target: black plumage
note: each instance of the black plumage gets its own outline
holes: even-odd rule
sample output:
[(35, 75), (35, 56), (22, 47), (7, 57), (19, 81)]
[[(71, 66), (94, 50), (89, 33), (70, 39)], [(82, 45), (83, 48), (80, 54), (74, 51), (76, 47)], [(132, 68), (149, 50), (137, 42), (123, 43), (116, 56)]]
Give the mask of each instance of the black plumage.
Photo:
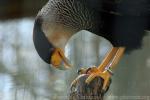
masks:
[(37, 33), (32, 35), (34, 36), (33, 37), (34, 45), (39, 54), (39, 56), (43, 59), (44, 59), (45, 62), (50, 63), (50, 61), (51, 57), (48, 55), (51, 55), (53, 51), (54, 47), (49, 41), (48, 43), (48, 40), (45, 36), (41, 28), (42, 27), (41, 24), (42, 26), (41, 22), (42, 24), (42, 19), (39, 18), (35, 21), (36, 25), (34, 26), (34, 30), (35, 29), (33, 33)]
[[(51, 49), (56, 47), (60, 47), (64, 48), (65, 45), (68, 39), (73, 35), (79, 31), (84, 30), (86, 30), (103, 37), (110, 41), (114, 47), (126, 47), (126, 52), (129, 52), (135, 49), (137, 49), (141, 47), (143, 36), (144, 38), (145, 34), (144, 30), (146, 30), (150, 29), (150, 1), (148, 0), (94, 0), (49, 0), (48, 2), (42, 9), (38, 14), (35, 23), (34, 31), (34, 35), (36, 34), (44, 34), (46, 39), (48, 40), (49, 44), (54, 46), (50, 46)], [(42, 56), (43, 54), (39, 51), (38, 47), (36, 47), (39, 54), (43, 57), (43, 59), (47, 62), (47, 58), (50, 58), (50, 55), (44, 56)], [(61, 40), (64, 35), (65, 37), (64, 42), (63, 44)], [(37, 26), (41, 26), (40, 29), (40, 33), (37, 31), (39, 30)], [(40, 49), (40, 41), (38, 41), (39, 47)], [(49, 50), (47, 54), (50, 54), (51, 50)], [(35, 38), (37, 37), (34, 38), (34, 43), (36, 44)]]

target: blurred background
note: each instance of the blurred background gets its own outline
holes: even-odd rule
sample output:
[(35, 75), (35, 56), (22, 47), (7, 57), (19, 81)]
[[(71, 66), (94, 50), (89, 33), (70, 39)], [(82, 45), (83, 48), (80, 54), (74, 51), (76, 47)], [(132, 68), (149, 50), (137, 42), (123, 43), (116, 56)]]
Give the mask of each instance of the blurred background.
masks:
[[(95, 35), (89, 32), (83, 30), (78, 33), (70, 39), (65, 49), (65, 53), (70, 60), (73, 65), (74, 65), (72, 69), (63, 71), (63, 70), (52, 69), (49, 65), (42, 61), (35, 50), (32, 39), (32, 35), (34, 20), (35, 16), (42, 7), (48, 0), (0, 0), (0, 100), (66, 100), (69, 93), (70, 84), (73, 79), (77, 76), (77, 70), (83, 67), (89, 67), (94, 65), (98, 66), (101, 62), (106, 54), (112, 46), (108, 41), (101, 37)], [(124, 56), (118, 66), (112, 79), (112, 83), (109, 91), (104, 98), (107, 100), (121, 100), (150, 100), (150, 66), (150, 34), (148, 34), (143, 40), (143, 46), (142, 48)], [(150, 33), (146, 31), (144, 32)]]

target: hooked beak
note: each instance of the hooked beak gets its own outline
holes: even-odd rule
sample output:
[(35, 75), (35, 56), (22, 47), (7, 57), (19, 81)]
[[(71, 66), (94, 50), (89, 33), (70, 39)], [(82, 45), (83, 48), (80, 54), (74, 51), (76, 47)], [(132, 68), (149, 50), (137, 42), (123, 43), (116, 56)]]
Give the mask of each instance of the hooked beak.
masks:
[(50, 61), (53, 67), (60, 69), (68, 69), (72, 66), (69, 61), (67, 57), (65, 57), (64, 52), (63, 50), (59, 48), (55, 48), (55, 49), (51, 57), (51, 61)]
[(42, 59), (43, 60), (47, 63), (52, 65), (54, 67), (60, 69), (67, 69), (71, 67), (72, 66), (68, 63), (69, 61), (65, 56), (63, 50), (59, 49), (60, 48), (56, 48), (52, 45), (53, 44), (49, 42), (44, 33), (42, 30), (42, 20), (40, 17), (35, 20), (33, 35), (33, 40), (35, 48), (38, 53), (38, 54)]

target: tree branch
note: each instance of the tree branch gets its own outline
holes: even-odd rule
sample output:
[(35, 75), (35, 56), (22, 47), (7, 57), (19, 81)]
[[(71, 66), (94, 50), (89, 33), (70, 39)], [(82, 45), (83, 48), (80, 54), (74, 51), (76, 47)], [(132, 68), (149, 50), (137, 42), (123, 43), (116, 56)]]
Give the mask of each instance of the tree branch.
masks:
[(103, 83), (103, 79), (99, 77), (96, 77), (90, 84), (86, 84), (85, 81), (88, 77), (90, 75), (85, 74), (83, 75), (77, 80), (76, 84), (71, 86), (70, 94), (69, 99), (70, 100), (103, 100), (104, 93), (102, 89)]

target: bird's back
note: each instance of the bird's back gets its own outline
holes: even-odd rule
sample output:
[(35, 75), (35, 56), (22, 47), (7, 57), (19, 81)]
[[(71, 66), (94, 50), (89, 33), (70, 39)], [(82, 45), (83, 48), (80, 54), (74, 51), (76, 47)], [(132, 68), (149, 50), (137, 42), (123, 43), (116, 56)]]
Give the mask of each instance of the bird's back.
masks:
[(49, 0), (49, 1), (42, 9), (39, 13), (38, 16), (42, 16), (44, 20), (45, 23), (57, 23), (63, 25), (65, 26), (63, 27), (71, 28), (72, 30), (79, 31), (84, 29), (85, 30), (96, 29), (95, 27), (99, 26), (100, 22), (100, 18), (99, 13), (92, 8), (87, 6), (86, 2), (85, 1), (87, 0)]
[(147, 0), (140, 0), (134, 1), (136, 0), (126, 1), (126, 0), (118, 2), (107, 0), (49, 0), (49, 1), (43, 8), (39, 13), (38, 16), (42, 16), (43, 20), (43, 23), (48, 23), (48, 26), (55, 25), (53, 24), (63, 25), (63, 28), (66, 29), (73, 30), (74, 34), (75, 33), (81, 30), (87, 30), (91, 32), (100, 36), (102, 36), (109, 40), (114, 46), (124, 46), (128, 49), (126, 50), (129, 51), (138, 48), (141, 46), (142, 38), (145, 36), (144, 31), (148, 27), (149, 13), (148, 15), (147, 4), (150, 2)]

